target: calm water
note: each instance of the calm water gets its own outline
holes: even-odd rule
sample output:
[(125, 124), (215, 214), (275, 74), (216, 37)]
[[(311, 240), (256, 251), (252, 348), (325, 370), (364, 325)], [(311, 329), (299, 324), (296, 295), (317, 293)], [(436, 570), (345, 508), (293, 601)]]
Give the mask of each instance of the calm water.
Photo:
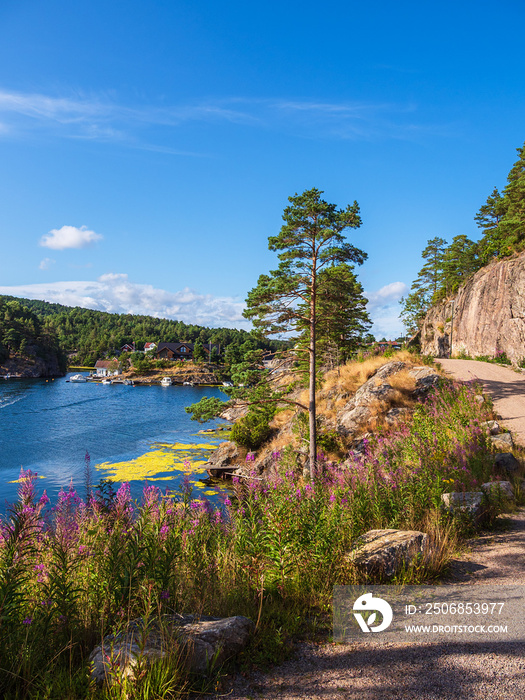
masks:
[[(70, 383), (62, 378), (53, 380), (0, 380), (0, 510), (4, 509), (4, 500), (14, 501), (18, 484), (12, 482), (18, 479), (21, 467), (35, 471), (43, 478), (38, 481), (39, 491), (46, 489), (52, 501), (61, 487), (68, 487), (71, 477), (80, 494), (84, 494), (84, 457), (89, 453), (93, 470), (93, 483), (109, 476), (117, 482), (131, 481), (133, 497), (139, 496), (145, 479), (161, 487), (176, 488), (187, 468), (182, 465), (187, 458), (192, 462), (192, 478), (197, 492), (213, 497), (214, 489), (209, 486), (200, 467), (212, 448), (225, 437), (196, 434), (202, 427), (185, 413), (184, 407), (199, 400), (203, 396), (224, 396), (218, 388), (204, 387), (160, 386), (132, 387), (121, 385), (106, 386), (93, 383)], [(215, 427), (211, 422), (204, 427)]]

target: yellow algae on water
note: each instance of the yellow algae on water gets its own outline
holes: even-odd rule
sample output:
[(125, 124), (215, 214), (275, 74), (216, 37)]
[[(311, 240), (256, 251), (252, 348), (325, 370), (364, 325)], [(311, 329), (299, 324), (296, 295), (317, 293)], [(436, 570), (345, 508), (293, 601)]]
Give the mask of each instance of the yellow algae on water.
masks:
[[(27, 479), (27, 477), (23, 477), (18, 479), (7, 482), (9, 483), (24, 483)], [(42, 475), (35, 474), (32, 476), (35, 476), (40, 479), (43, 479), (48, 478)]]
[[(134, 459), (114, 463), (108, 462), (97, 464), (96, 468), (107, 472), (106, 477), (111, 480), (117, 481), (152, 480), (168, 480), (173, 478), (173, 472), (180, 472), (188, 475), (203, 472), (202, 466), (206, 463), (203, 453), (215, 448), (217, 446), (206, 443), (202, 444), (189, 444), (177, 443), (173, 444), (155, 443), (150, 451)], [(191, 465), (188, 470), (188, 461)]]

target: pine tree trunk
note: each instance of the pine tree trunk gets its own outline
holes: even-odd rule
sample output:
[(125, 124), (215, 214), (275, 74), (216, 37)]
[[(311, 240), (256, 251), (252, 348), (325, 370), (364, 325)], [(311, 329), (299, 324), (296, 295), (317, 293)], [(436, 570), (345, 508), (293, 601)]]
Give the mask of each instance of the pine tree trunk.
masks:
[(309, 467), (311, 480), (314, 481), (315, 477), (316, 453), (316, 398), (315, 394), (316, 386), (316, 269), (315, 271), (316, 262), (315, 259), (312, 268), (312, 283), (310, 303), (310, 336), (309, 359)]

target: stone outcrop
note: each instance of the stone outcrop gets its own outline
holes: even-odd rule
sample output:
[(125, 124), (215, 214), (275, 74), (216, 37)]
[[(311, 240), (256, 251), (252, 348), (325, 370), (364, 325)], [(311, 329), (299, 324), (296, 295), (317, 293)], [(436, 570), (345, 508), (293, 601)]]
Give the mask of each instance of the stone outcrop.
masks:
[(240, 616), (226, 618), (202, 617), (198, 618), (192, 615), (166, 615), (159, 620), (152, 620), (145, 626), (143, 619), (132, 621), (125, 631), (114, 635), (107, 635), (101, 644), (94, 649), (89, 658), (92, 679), (100, 683), (106, 681), (110, 684), (125, 677), (132, 676), (140, 658), (149, 665), (165, 657), (174, 651), (180, 650), (181, 659), (190, 671), (200, 674), (206, 674), (212, 665), (219, 666), (226, 660), (238, 654), (247, 643), (254, 629), (254, 624), (250, 619)]
[(512, 434), (508, 432), (504, 433), (500, 433), (495, 435), (491, 435), (489, 439), (492, 446), (495, 450), (505, 451), (510, 452), (513, 447), (513, 441)]
[(510, 452), (496, 454), (494, 458), (494, 465), (496, 470), (503, 473), (508, 474), (515, 474), (520, 470), (521, 466), (519, 462), (514, 455)]
[(247, 453), (246, 449), (239, 447), (232, 441), (220, 443), (217, 449), (212, 452), (204, 468), (208, 470), (211, 476), (221, 476), (220, 471), (227, 467), (233, 470), (244, 465)]
[(496, 498), (513, 502), (515, 498), (513, 487), (509, 481), (494, 481), (485, 483), (481, 487), (483, 492)]
[(418, 366), (409, 370), (408, 374), (416, 380), (416, 384), (414, 393), (414, 397), (419, 399), (424, 398), (437, 383), (440, 379), (440, 375), (433, 368), (426, 366)]
[(516, 363), (525, 357), (525, 252), (515, 257), (490, 264), (480, 270), (461, 287), (455, 298), (430, 309), (422, 325), (420, 338), (422, 353), (440, 357), (454, 356), (462, 351), (472, 357), (483, 355), (493, 357), (499, 352), (504, 352), (510, 360)]
[(30, 378), (53, 377), (63, 377), (65, 373), (61, 367), (59, 358), (57, 352), (47, 351), (43, 352), (42, 349), (36, 346), (26, 346), (25, 357), (13, 357), (4, 361), (0, 365), (0, 376), (10, 375), (11, 377)]
[(476, 521), (480, 520), (484, 515), (486, 511), (486, 503), (484, 494), (481, 490), (480, 492), (455, 492), (442, 494), (441, 499), (446, 510), (451, 514), (455, 514), (459, 513), (464, 514)]
[(346, 436), (357, 431), (371, 416), (373, 404), (379, 401), (387, 401), (395, 395), (396, 390), (384, 380), (405, 368), (405, 362), (392, 361), (380, 367), (378, 371), (359, 388), (354, 395), (337, 415), (337, 431), (342, 435)]
[(369, 575), (382, 579), (391, 578), (404, 569), (408, 568), (413, 561), (425, 556), (429, 547), (428, 535), (418, 531), (405, 531), (393, 529), (370, 530), (355, 541), (354, 550), (348, 555), (349, 560), (360, 570)]

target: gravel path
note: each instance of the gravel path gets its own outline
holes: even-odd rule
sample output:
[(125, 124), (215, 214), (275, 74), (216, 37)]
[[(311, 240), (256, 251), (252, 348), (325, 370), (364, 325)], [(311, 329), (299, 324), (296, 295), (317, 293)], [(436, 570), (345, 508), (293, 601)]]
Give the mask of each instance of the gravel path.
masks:
[[(248, 677), (238, 675), (227, 683), (222, 697), (238, 700), (262, 699), (267, 700), (482, 700), (517, 700), (525, 697), (525, 643), (456, 641), (451, 637), (451, 642), (434, 644), (380, 643), (325, 644), (301, 643), (291, 659), (266, 673), (254, 672)], [(495, 585), (525, 583), (525, 508), (506, 517), (508, 529), (483, 535), (471, 541), (469, 553), (453, 563), (450, 576), (444, 583), (469, 585)]]
[[(478, 643), (452, 640), (447, 644), (323, 644), (303, 643), (298, 646), (293, 658), (266, 673), (253, 673), (248, 677), (238, 675), (227, 683), (222, 697), (238, 700), (261, 698), (267, 700), (479, 700), (489, 698), (496, 700), (517, 700), (525, 697), (525, 643), (488, 642)], [(469, 552), (452, 564), (450, 576), (445, 583), (463, 584), (467, 586), (484, 585), (525, 584), (525, 508), (507, 517), (508, 529), (483, 535), (469, 542)], [(518, 442), (525, 445), (525, 377), (503, 367), (474, 361), (440, 360), (444, 370), (461, 380), (480, 379), (494, 398), (495, 408)]]
[(445, 371), (456, 379), (464, 381), (477, 379), (482, 382), (486, 390), (493, 398), (496, 411), (502, 418), (504, 425), (511, 431), (516, 442), (525, 446), (525, 375), (508, 368), (490, 363), (471, 360), (437, 359), (439, 363)]

